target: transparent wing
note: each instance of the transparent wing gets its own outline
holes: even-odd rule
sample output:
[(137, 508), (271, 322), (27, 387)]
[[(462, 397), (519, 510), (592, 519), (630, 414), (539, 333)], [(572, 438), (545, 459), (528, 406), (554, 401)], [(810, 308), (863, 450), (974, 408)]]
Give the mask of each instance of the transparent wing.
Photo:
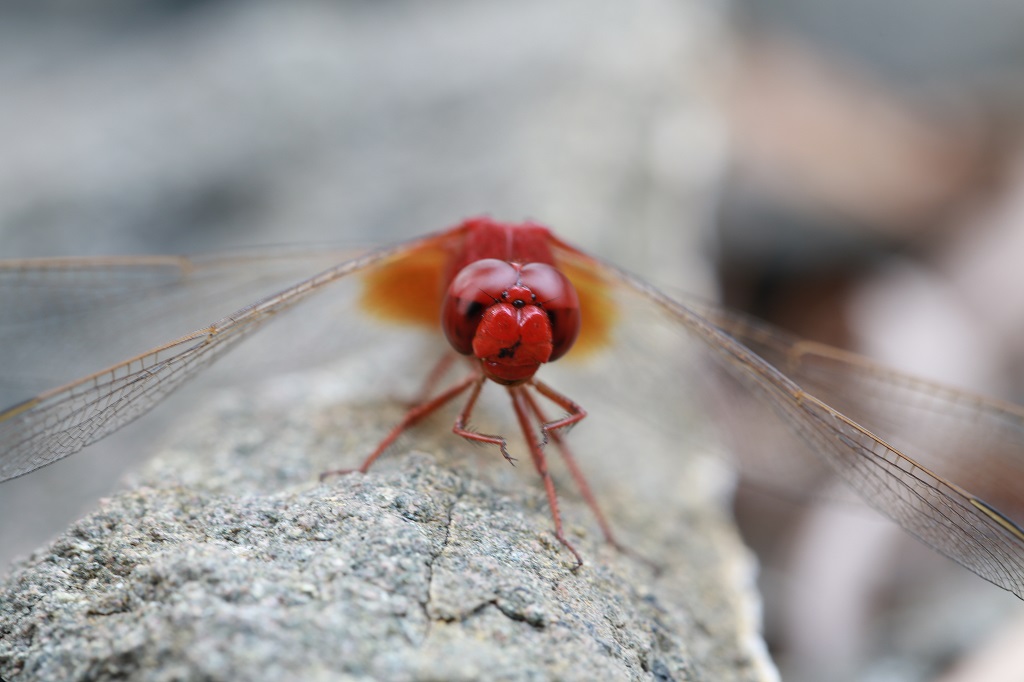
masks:
[(720, 309), (708, 308), (705, 317), (779, 369), (802, 388), (861, 425), (870, 425), (871, 432), (896, 450), (913, 457), (921, 465), (940, 474), (1014, 518), (1024, 517), (1024, 491), (1017, 484), (1024, 476), (1024, 410), (1019, 406), (974, 394), (884, 368), (860, 356), (825, 345), (802, 340), (762, 322)]
[[(679, 352), (688, 343), (701, 358), (710, 358), (763, 404), (869, 504), (932, 547), (990, 581), (1024, 599), (1024, 531), (1002, 512), (1019, 512), (1020, 493), (997, 481), (1019, 481), (1024, 457), (1024, 412), (1018, 407), (984, 399), (878, 367), (858, 357), (815, 344), (804, 343), (769, 327), (709, 306), (690, 307), (632, 276), (560, 243), (559, 259), (572, 267), (600, 273), (612, 290), (620, 283), (636, 294), (628, 305), (648, 309), (647, 320), (659, 319), (679, 331)], [(966, 475), (986, 468), (995, 474)]]
[[(7, 335), (24, 334), (27, 342), (15, 345), (22, 348), (37, 343), (36, 350), (24, 350), (19, 362), (34, 367), (54, 352), (38, 339), (54, 339), (84, 350), (87, 344), (99, 344), (103, 353), (120, 353), (119, 340), (128, 336), (137, 344), (141, 329), (146, 337), (193, 317), (210, 306), (221, 307), (257, 285), (277, 281), (297, 265), (308, 268), (316, 259), (292, 256), (243, 257), (203, 260), (182, 259), (27, 261), (0, 264), (0, 297)], [(0, 481), (11, 479), (75, 453), (152, 409), (177, 387), (285, 311), (353, 274), (385, 261), (399, 260), (445, 238), (443, 233), (381, 249), (341, 263), (262, 298), (192, 332), (30, 398), (0, 412)], [(346, 317), (339, 322), (344, 336)], [(76, 354), (92, 357), (95, 353), (84, 352)]]
[(326, 249), (286, 252), (271, 250), (196, 257), (148, 257), (32, 259), (0, 262), (0, 370), (0, 405), (8, 405), (116, 362), (192, 330), (329, 267), (352, 259), (360, 253)]

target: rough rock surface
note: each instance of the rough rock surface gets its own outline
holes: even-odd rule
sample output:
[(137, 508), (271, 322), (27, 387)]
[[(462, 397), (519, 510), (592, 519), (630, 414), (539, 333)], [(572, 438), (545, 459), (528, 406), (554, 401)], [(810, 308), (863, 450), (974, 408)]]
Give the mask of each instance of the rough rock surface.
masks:
[(21, 564), (0, 588), (0, 677), (9, 682), (32, 680), (598, 680), (761, 680), (774, 678), (757, 634), (750, 560), (719, 505), (651, 503), (650, 509), (621, 510), (615, 498), (605, 500), (627, 543), (652, 563), (621, 554), (603, 542), (584, 505), (563, 485), (561, 499), (569, 536), (587, 560), (579, 571), (552, 535), (546, 502), (536, 482), (482, 456), (447, 455), (455, 440), (442, 425), (420, 428), (415, 442), (431, 453), (398, 449), (367, 475), (350, 474), (319, 485), (316, 472), (352, 461), (401, 410), (396, 405), (326, 407), (315, 400), (283, 411), (261, 393), (233, 393), (198, 420), (179, 430), (178, 440), (140, 474), (132, 489), (104, 501), (99, 508)]

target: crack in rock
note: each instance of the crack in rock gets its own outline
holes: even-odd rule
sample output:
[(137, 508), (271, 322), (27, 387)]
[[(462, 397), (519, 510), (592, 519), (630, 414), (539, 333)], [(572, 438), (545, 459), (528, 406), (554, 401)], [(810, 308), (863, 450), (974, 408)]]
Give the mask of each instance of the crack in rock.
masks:
[(422, 603), (423, 610), (426, 621), (426, 628), (423, 641), (429, 638), (434, 619), (430, 616), (430, 606), (434, 585), (434, 570), (435, 564), (444, 553), (448, 546), (451, 536), (451, 532), (455, 507), (462, 498), (463, 487), (459, 486), (454, 498), (448, 506), (444, 528), (444, 536), (438, 550), (432, 554), (427, 564), (427, 581), (425, 597)]

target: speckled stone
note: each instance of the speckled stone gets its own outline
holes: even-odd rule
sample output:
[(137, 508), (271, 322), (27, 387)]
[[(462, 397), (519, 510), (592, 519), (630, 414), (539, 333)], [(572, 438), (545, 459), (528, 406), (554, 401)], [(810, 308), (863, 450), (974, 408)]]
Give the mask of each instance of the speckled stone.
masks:
[[(401, 408), (345, 409), (307, 404), (285, 411), (269, 409), (251, 394), (234, 394), (181, 430), (182, 436), (133, 480), (134, 489), (108, 499), (51, 544), (21, 563), (0, 588), (0, 675), (8, 682), (59, 680), (770, 680), (773, 674), (755, 630), (750, 560), (720, 506), (661, 508), (640, 528), (624, 527), (650, 562), (624, 555), (604, 543), (578, 499), (562, 495), (568, 534), (587, 561), (579, 571), (554, 536), (541, 486), (517, 481), (507, 487), (491, 473), (512, 469), (502, 462), (473, 470), (464, 454), (450, 459), (445, 450), (397, 452), (368, 474), (350, 474), (319, 484), (315, 473), (358, 456), (338, 457), (336, 432), (358, 452), (376, 422), (389, 423)], [(436, 442), (452, 445), (451, 436), (441, 429)], [(433, 448), (429, 433), (421, 444)]]

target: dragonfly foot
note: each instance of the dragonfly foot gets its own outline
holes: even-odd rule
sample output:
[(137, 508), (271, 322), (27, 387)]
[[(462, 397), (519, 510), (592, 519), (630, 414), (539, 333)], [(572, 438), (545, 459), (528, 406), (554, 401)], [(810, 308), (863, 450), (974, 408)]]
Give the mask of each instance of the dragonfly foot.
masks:
[(571, 552), (576, 561), (576, 565), (569, 569), (574, 572), (578, 571), (584, 564), (584, 562), (581, 555), (562, 533), (558, 532), (555, 532), (555, 536), (563, 546)]
[(507, 449), (505, 440), (501, 438), (499, 445), (500, 451), (504, 459), (513, 466), (516, 466), (517, 459), (510, 455)]

